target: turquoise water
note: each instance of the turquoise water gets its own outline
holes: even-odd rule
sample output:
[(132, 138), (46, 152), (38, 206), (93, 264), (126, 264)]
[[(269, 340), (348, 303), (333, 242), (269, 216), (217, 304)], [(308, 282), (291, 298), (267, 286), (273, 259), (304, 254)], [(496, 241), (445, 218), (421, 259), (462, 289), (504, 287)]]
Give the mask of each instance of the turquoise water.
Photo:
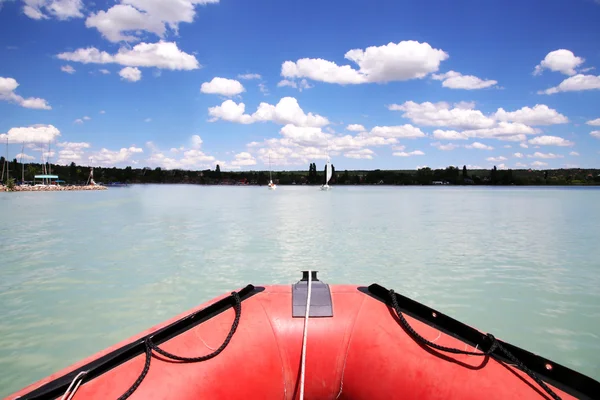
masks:
[(318, 269), (326, 282), (364, 284), (376, 282), (421, 301), (471, 325), (600, 380), (600, 261), (597, 242), (600, 237), (600, 189), (584, 188), (335, 187), (328, 193), (311, 186), (280, 187), (275, 193), (263, 187), (154, 186), (114, 188), (102, 192), (0, 193), (0, 395), (5, 395), (97, 351), (224, 292), (248, 284), (290, 283), (298, 279), (300, 269)]

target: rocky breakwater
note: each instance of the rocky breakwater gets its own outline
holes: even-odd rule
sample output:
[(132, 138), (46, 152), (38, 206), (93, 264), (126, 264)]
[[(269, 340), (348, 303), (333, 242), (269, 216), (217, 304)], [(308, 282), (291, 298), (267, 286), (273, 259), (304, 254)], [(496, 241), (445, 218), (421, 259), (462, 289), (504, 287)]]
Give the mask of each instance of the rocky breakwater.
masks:
[(83, 186), (67, 185), (63, 186), (55, 185), (48, 185), (46, 186), (14, 186), (13, 188), (9, 188), (5, 186), (0, 186), (0, 191), (11, 192), (38, 192), (61, 191), (88, 191), (107, 190), (106, 186), (98, 185), (91, 185)]

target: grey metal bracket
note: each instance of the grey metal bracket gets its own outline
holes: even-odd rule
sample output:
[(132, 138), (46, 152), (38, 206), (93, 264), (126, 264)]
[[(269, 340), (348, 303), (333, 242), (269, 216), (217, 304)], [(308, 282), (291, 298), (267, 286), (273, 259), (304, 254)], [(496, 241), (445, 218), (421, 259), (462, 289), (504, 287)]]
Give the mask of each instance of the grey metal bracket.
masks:
[[(310, 304), (309, 317), (333, 317), (333, 308), (331, 295), (329, 285), (317, 279), (317, 271), (311, 271), (311, 300)], [(292, 285), (292, 317), (305, 317), (308, 289), (308, 271), (303, 271), (303, 278), (298, 282)]]

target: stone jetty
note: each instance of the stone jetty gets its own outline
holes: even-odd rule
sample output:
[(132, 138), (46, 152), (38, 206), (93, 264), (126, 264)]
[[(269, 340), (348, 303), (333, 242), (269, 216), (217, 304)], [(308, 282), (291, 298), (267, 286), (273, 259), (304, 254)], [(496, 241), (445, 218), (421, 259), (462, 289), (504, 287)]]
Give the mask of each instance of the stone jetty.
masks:
[(14, 186), (10, 191), (6, 186), (0, 185), (0, 192), (33, 192), (68, 191), (88, 191), (107, 190), (107, 187), (100, 185), (88, 185), (84, 186), (68, 185), (61, 186), (57, 185), (37, 186)]

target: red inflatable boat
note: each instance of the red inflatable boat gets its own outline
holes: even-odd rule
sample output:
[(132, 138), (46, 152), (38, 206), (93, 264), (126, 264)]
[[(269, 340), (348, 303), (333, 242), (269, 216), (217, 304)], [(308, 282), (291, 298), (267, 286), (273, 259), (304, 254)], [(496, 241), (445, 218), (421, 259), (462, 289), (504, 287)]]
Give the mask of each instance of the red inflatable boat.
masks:
[(292, 285), (255, 287), (251, 285), (190, 311), (80, 362), (11, 395), (7, 399), (180, 399), (369, 399), (492, 399), (597, 398), (600, 394), (600, 383), (575, 371), (480, 332), (439, 312), (375, 284), (368, 287), (328, 285), (317, 279), (315, 272), (305, 272), (302, 280)]

